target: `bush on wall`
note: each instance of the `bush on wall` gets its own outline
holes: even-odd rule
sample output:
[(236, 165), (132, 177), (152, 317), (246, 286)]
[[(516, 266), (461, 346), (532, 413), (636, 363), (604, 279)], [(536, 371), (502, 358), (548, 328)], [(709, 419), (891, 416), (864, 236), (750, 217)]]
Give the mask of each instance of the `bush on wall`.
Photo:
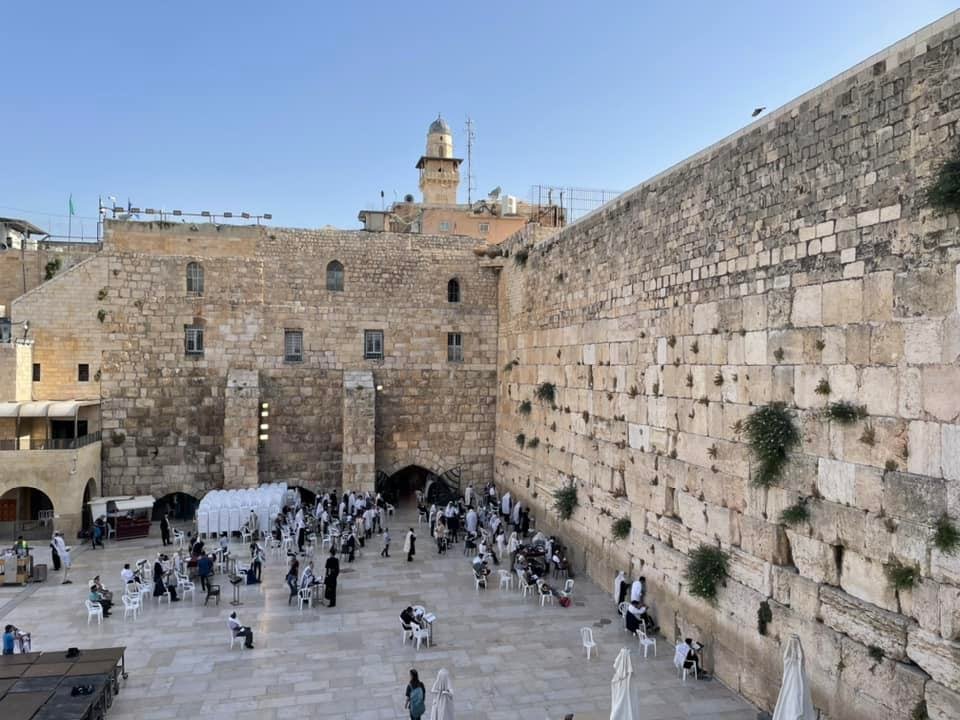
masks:
[(747, 441), (758, 464), (752, 479), (755, 484), (768, 487), (778, 481), (788, 460), (789, 452), (800, 443), (800, 434), (794, 422), (793, 416), (783, 403), (774, 403), (757, 409), (746, 418), (744, 425)]
[(554, 492), (554, 506), (558, 513), (561, 519), (566, 520), (570, 518), (578, 504), (577, 492), (575, 483), (571, 482)]
[(685, 575), (685, 579), (688, 584), (690, 594), (713, 602), (718, 594), (718, 588), (723, 582), (727, 576), (728, 566), (728, 556), (718, 547), (702, 544), (691, 552), (687, 564)]

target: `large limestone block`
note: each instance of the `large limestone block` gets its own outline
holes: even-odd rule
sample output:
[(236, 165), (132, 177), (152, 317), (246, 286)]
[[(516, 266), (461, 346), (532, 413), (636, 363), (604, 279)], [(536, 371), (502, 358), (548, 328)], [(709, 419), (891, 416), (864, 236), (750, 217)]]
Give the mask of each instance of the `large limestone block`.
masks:
[(864, 319), (870, 321), (883, 321), (888, 320), (892, 317), (894, 280), (892, 271), (883, 271), (885, 272), (871, 273), (863, 278), (864, 286)]
[(748, 331), (755, 331), (765, 329), (767, 321), (767, 304), (765, 295), (750, 295), (742, 298), (742, 316), (743, 328)]
[(820, 285), (810, 285), (797, 288), (795, 292), (791, 314), (791, 322), (795, 327), (812, 326), (821, 326), (822, 290)]
[(788, 529), (786, 533), (789, 540), (793, 562), (803, 576), (819, 583), (838, 585), (840, 580), (838, 569), (833, 548), (827, 544)]
[(817, 618), (820, 614), (820, 584), (799, 574), (796, 569), (789, 567), (774, 567), (772, 569), (772, 584), (771, 589), (772, 597), (779, 603), (791, 607), (800, 617)]
[(690, 494), (683, 492), (678, 492), (676, 496), (680, 518), (685, 526), (705, 535), (709, 534), (706, 518), (705, 509), (705, 504)]
[(928, 268), (922, 268), (898, 274), (895, 281), (894, 314), (900, 317), (942, 316), (953, 310), (956, 292), (954, 274), (951, 268), (942, 265)]
[(939, 423), (912, 421), (909, 426), (909, 455), (907, 464), (909, 472), (931, 476), (939, 476), (941, 471), (941, 432)]
[(768, 343), (767, 334), (764, 330), (755, 332), (747, 332), (744, 338), (744, 347), (745, 361), (747, 365), (767, 365)]
[(795, 400), (798, 407), (804, 409), (824, 406), (827, 401), (827, 396), (817, 393), (816, 389), (821, 382), (828, 380), (826, 368), (819, 366), (801, 366), (795, 368)]
[(960, 586), (960, 555), (956, 554), (948, 554), (941, 551), (935, 547), (930, 547), (930, 575), (936, 581)]
[(856, 465), (849, 463), (820, 457), (818, 461), (817, 488), (824, 499), (837, 503), (851, 505), (856, 503)]
[(935, 418), (945, 422), (956, 422), (960, 416), (960, 367), (944, 366), (923, 367), (922, 385), (923, 393), (923, 410)]
[(887, 515), (917, 523), (931, 523), (942, 514), (947, 506), (947, 482), (941, 478), (900, 472), (888, 472), (884, 474), (883, 497), (883, 508)]
[(939, 588), (939, 594), (938, 603), (940, 624), (939, 628), (941, 637), (951, 640), (960, 641), (960, 586), (943, 584)]
[(773, 592), (773, 568), (771, 564), (753, 556), (735, 547), (725, 548), (728, 554), (728, 574), (730, 578), (758, 592), (764, 596), (771, 596)]
[(897, 365), (903, 356), (904, 348), (904, 332), (903, 325), (898, 322), (886, 322), (872, 327), (870, 338), (870, 362), (876, 365)]
[(898, 607), (895, 592), (888, 582), (882, 562), (871, 560), (851, 550), (845, 550), (843, 555), (839, 586), (856, 597), (888, 610), (896, 611)]
[(862, 370), (862, 381), (859, 388), (859, 402), (865, 406), (869, 415), (874, 416), (894, 416), (897, 412), (897, 382), (898, 374), (896, 368), (880, 367), (869, 367)]
[(921, 369), (916, 367), (908, 367), (899, 371), (898, 395), (898, 412), (901, 417), (908, 419), (919, 418), (922, 408), (922, 376)]
[(923, 697), (927, 676), (915, 667), (886, 658), (879, 661), (872, 658), (867, 647), (853, 639), (843, 637), (842, 644), (843, 666), (841, 677), (842, 682), (837, 699), (843, 709), (839, 717), (855, 720), (904, 720)]
[(935, 364), (940, 363), (942, 355), (942, 320), (915, 320), (904, 323), (904, 356), (909, 364)]
[(955, 692), (960, 692), (960, 642), (945, 640), (935, 634), (920, 628), (914, 628), (908, 633), (907, 654), (909, 658), (925, 671), (936, 681), (944, 685)]
[(861, 322), (863, 318), (863, 288), (861, 279), (853, 279), (823, 284), (823, 290), (822, 303), (823, 307), (822, 320), (823, 325), (841, 325)]
[(739, 519), (741, 538), (741, 548), (756, 558), (765, 560), (775, 565), (786, 565), (789, 561), (789, 546), (783, 526), (769, 522), (761, 518), (743, 514)]
[[(960, 481), (960, 425), (951, 425), (943, 424), (941, 428), (941, 465), (944, 478), (954, 481)], [(950, 499), (948, 510), (958, 510), (958, 502), (960, 498), (956, 497), (956, 493), (952, 493)]]
[(820, 590), (821, 614), (824, 623), (831, 628), (847, 635), (865, 645), (874, 645), (882, 648), (887, 656), (897, 660), (906, 659), (907, 634), (912, 625), (909, 619), (895, 612), (885, 611), (833, 587), (823, 585)]
[(719, 311), (717, 302), (698, 303), (694, 308), (693, 330), (694, 334), (701, 335), (705, 335), (709, 334), (715, 329), (719, 327)]
[(960, 693), (951, 690), (939, 683), (932, 681), (927, 681), (925, 688), (925, 697), (928, 716), (930, 720), (955, 720), (960, 717)]

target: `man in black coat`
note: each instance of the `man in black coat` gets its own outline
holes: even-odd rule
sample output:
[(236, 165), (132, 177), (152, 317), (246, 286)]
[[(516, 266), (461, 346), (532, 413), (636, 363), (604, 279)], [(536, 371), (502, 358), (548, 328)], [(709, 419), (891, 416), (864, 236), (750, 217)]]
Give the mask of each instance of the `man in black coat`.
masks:
[(335, 549), (331, 548), (330, 555), (326, 561), (325, 566), (325, 596), (328, 601), (328, 607), (335, 607), (336, 603), (337, 580), (340, 570), (340, 566)]
[(170, 533), (170, 523), (168, 514), (164, 511), (160, 523), (160, 527), (162, 543), (165, 546), (172, 544)]

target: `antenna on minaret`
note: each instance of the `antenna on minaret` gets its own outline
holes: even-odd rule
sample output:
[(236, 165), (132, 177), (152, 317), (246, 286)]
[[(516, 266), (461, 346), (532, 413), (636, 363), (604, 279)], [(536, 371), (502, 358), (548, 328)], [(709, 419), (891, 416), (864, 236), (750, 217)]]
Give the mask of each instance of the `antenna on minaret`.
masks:
[(472, 206), (472, 192), (474, 188), (474, 177), (472, 171), (472, 148), (476, 137), (473, 124), (471, 118), (467, 115), (466, 124), (467, 152), (467, 178), (468, 206)]

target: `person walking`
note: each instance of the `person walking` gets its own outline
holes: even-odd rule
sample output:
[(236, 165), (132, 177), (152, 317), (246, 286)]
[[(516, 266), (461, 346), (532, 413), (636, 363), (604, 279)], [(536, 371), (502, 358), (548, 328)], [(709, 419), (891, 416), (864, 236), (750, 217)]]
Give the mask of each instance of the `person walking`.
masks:
[(411, 720), (420, 720), (425, 712), (425, 686), (420, 680), (417, 670), (411, 668), (410, 673), (410, 679), (405, 692), (406, 698), (405, 703), (405, 707), (409, 712)]
[(59, 571), (61, 568), (61, 559), (57, 549), (56, 538), (56, 533), (51, 540), (50, 545), (51, 551), (51, 555), (53, 566), (53, 571)]
[(412, 527), (411, 526), (406, 536), (403, 549), (407, 554), (408, 563), (412, 561), (415, 554), (415, 548), (416, 536)]
[(199, 557), (197, 564), (197, 568), (201, 583), (201, 589), (207, 593), (210, 587), (214, 564), (211, 555), (204, 554)]
[(431, 691), (434, 696), (433, 703), (431, 709), (430, 720), (454, 720), (453, 689), (449, 673), (445, 668), (441, 668), (438, 673), (437, 677)]
[(389, 558), (389, 548), (391, 540), (391, 537), (389, 533), (389, 529), (384, 528), (383, 541), (384, 545), (380, 555), (383, 557)]
[(71, 559), (70, 552), (65, 543), (62, 532), (56, 532), (54, 536), (54, 541), (57, 552), (62, 562), (64, 570), (64, 574), (62, 584), (69, 584), (73, 582), (68, 579), (69, 572), (71, 565)]
[(335, 607), (336, 603), (337, 581), (340, 569), (339, 563), (335, 549), (331, 548), (329, 556), (325, 564), (325, 596), (328, 601), (328, 607)]
[(171, 545), (172, 543), (170, 535), (171, 529), (168, 513), (164, 512), (161, 518), (160, 525), (161, 537), (163, 546)]
[(292, 603), (293, 598), (297, 596), (298, 592), (299, 572), (299, 562), (296, 557), (291, 557), (287, 575), (285, 576), (285, 580), (290, 590), (290, 594), (288, 598), (288, 606)]

